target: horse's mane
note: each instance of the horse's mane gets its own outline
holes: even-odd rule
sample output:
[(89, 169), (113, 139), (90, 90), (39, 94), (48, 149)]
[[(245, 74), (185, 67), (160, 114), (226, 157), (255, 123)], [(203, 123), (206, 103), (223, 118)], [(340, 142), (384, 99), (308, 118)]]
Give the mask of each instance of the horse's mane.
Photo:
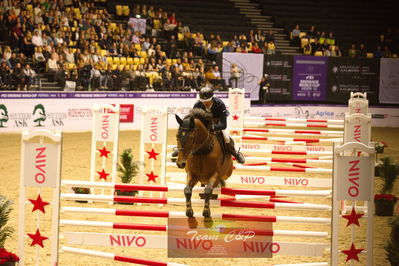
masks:
[(204, 110), (200, 108), (193, 108), (195, 109), (191, 109), (190, 113), (184, 117), (184, 119), (193, 117), (194, 118), (199, 119), (204, 125), (207, 129), (210, 129), (210, 127), (213, 122), (212, 118), (212, 114), (207, 112)]

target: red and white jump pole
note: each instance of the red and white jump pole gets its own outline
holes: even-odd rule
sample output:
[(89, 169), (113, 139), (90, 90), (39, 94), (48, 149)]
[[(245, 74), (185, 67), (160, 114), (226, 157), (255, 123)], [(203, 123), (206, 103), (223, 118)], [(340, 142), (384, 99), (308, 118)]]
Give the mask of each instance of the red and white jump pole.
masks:
[[(106, 208), (94, 208), (72, 207), (63, 207), (61, 211), (69, 213), (95, 214), (120, 216), (139, 217), (168, 218), (186, 218), (186, 214), (184, 212), (166, 211), (155, 211), (133, 210), (116, 209)], [(331, 224), (331, 218), (305, 217), (279, 216), (251, 215), (217, 213), (213, 213), (212, 216), (214, 218), (219, 218), (223, 220), (253, 221), (260, 222), (269, 222), (273, 223), (280, 222), (295, 223), (318, 224)]]
[(272, 141), (298, 142), (311, 143), (333, 143), (342, 142), (342, 138), (325, 138), (327, 139), (317, 138), (309, 139), (305, 138), (301, 138), (283, 137), (265, 137), (255, 136), (250, 136), (246, 135), (248, 136), (234, 136), (242, 140), (253, 140)]
[(263, 117), (245, 117), (245, 120), (260, 121), (273, 121), (286, 122), (290, 122), (297, 123), (295, 122), (302, 123), (323, 123), (334, 124), (343, 125), (345, 121), (341, 120), (327, 119), (313, 119), (293, 118), (283, 118)]
[(244, 123), (244, 127), (257, 126), (274, 126), (285, 127), (304, 128), (329, 128), (338, 129), (342, 129), (345, 127), (342, 125), (320, 124), (297, 123), (279, 123), (263, 122), (249, 121), (245, 121)]
[[(259, 133), (280, 134), (301, 134), (323, 136), (343, 136), (343, 132), (341, 131), (337, 131), (317, 130), (302, 130), (288, 129), (270, 128), (266, 129), (260, 128), (245, 128), (244, 127), (243, 132)], [(241, 130), (242, 129), (230, 128), (231, 131), (237, 130)]]
[(104, 258), (106, 259), (110, 259), (116, 261), (125, 262), (144, 265), (161, 266), (182, 266), (186, 264), (169, 263), (161, 262), (150, 260), (141, 259), (125, 256), (121, 256), (111, 253), (96, 251), (84, 249), (62, 246), (60, 251), (78, 254)]
[[(168, 232), (168, 225), (138, 224), (125, 223), (105, 222), (94, 221), (76, 220), (60, 220), (61, 225), (75, 226), (96, 227), (104, 228), (121, 229), (130, 230), (153, 231), (161, 231)], [(298, 237), (316, 237), (323, 238), (328, 237), (328, 232), (310, 231), (304, 231), (282, 230), (253, 230), (257, 235), (270, 236), (275, 236)], [(235, 228), (224, 228), (224, 232), (229, 231), (229, 229), (237, 229)], [(188, 229), (183, 227), (181, 229), (183, 230)]]
[[(248, 189), (224, 188), (215, 188), (212, 193), (218, 193), (226, 195), (247, 195), (270, 196), (276, 197), (277, 196), (301, 196), (306, 197), (310, 196), (317, 197), (327, 197), (331, 195), (331, 190), (310, 191), (304, 190), (270, 190)], [(183, 191), (184, 186), (180, 185), (158, 186), (152, 185), (120, 184), (113, 183), (95, 182), (81, 181), (69, 180), (63, 180), (61, 185), (73, 186), (77, 186), (99, 188), (112, 188), (122, 190), (128, 190), (151, 191), (166, 192), (179, 191)], [(82, 194), (62, 194), (62, 195), (85, 197), (91, 197), (94, 195)], [(192, 192), (204, 192), (204, 187), (194, 187)], [(111, 197), (120, 198), (124, 196), (113, 196)], [(180, 198), (184, 201), (186, 199)], [(136, 197), (130, 197), (133, 198), (138, 198)]]
[[(322, 204), (300, 203), (291, 203), (269, 202), (240, 201), (238, 201), (233, 199), (225, 198), (226, 199), (211, 200), (211, 205), (216, 206), (223, 207), (254, 208), (275, 209), (316, 210), (330, 210), (331, 206)], [(135, 203), (158, 204), (186, 205), (185, 198), (170, 198), (142, 197), (120, 196), (97, 195), (81, 194), (74, 194), (62, 193), (61, 198), (68, 200), (86, 200), (103, 201), (120, 202)], [(196, 206), (202, 206), (204, 203), (204, 201), (200, 199), (193, 199), (192, 204)]]

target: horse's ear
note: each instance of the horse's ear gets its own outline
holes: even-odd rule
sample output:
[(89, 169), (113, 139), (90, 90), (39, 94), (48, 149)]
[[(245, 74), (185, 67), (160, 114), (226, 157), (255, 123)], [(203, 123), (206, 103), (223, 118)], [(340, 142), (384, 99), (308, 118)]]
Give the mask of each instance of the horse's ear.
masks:
[(190, 128), (193, 128), (195, 125), (194, 118), (195, 117), (191, 116), (190, 121)]
[(179, 124), (180, 126), (183, 122), (183, 121), (176, 113), (175, 116), (176, 120)]

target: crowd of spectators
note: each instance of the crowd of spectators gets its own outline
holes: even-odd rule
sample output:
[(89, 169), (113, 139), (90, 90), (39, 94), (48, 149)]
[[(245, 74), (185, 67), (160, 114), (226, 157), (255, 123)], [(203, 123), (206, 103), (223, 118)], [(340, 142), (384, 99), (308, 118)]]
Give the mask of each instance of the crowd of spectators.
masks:
[(353, 58), (379, 58), (383, 57), (388, 58), (397, 57), (399, 46), (399, 30), (394, 31), (390, 28), (388, 28), (386, 33), (379, 36), (376, 47), (366, 47), (365, 43), (361, 43), (357, 46), (354, 42), (346, 51), (342, 52), (339, 46), (336, 42), (334, 34), (330, 31), (329, 33), (317, 31), (313, 25), (306, 31), (301, 31), (300, 26), (297, 24), (290, 34), (291, 44), (296, 46), (300, 46), (303, 54), (306, 55), (332, 56), (333, 57), (347, 56)]
[[(38, 83), (37, 75), (44, 75), (50, 82), (54, 82), (59, 86), (71, 89), (112, 90), (197, 90), (206, 83), (221, 91), (227, 87), (216, 63), (216, 54), (221, 52), (260, 53), (271, 55), (276, 53), (275, 38), (272, 31), (251, 30), (248, 34), (235, 35), (231, 40), (224, 40), (217, 33), (206, 36), (199, 32), (192, 32), (189, 27), (177, 19), (175, 13), (168, 13), (160, 8), (144, 5), (127, 6), (127, 14), (116, 11), (116, 15), (109, 14), (106, 8), (95, 6), (94, 1), (66, 0), (2, 0), (0, 4), (0, 84), (0, 88), (23, 90), (28, 90)], [(317, 32), (313, 26), (303, 35), (298, 25), (291, 34), (293, 44), (302, 45), (305, 54), (314, 54), (318, 52), (330, 56), (341, 56), (341, 52), (332, 33)], [(362, 56), (364, 48), (355, 49), (349, 55)], [(381, 47), (389, 47), (389, 35), (381, 40)], [(230, 79), (230, 85), (238, 80)], [(381, 49), (384, 56), (388, 53)]]

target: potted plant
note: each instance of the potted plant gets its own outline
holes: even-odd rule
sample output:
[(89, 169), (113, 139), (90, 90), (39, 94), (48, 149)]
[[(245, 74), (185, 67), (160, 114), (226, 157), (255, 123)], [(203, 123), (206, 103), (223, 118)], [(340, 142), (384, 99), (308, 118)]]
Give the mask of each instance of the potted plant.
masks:
[[(138, 174), (139, 168), (139, 163), (136, 161), (134, 161), (132, 151), (131, 149), (124, 149), (120, 156), (120, 163), (118, 163), (118, 165), (117, 169), (122, 183), (130, 183), (134, 177)], [(137, 194), (137, 191), (129, 190), (122, 190), (118, 189), (120, 190), (116, 190), (116, 194), (122, 196), (133, 196)], [(119, 203), (122, 204), (134, 204), (132, 203)]]
[(380, 160), (382, 161), (381, 168), (381, 173), (380, 177), (383, 182), (382, 187), (379, 194), (376, 194), (374, 199), (375, 205), (375, 212), (377, 216), (392, 216), (393, 214), (394, 207), (398, 199), (396, 196), (391, 194), (392, 192), (394, 183), (397, 177), (397, 165), (391, 161), (390, 157), (385, 157)]
[[(90, 194), (90, 188), (84, 187), (72, 187), (72, 191), (73, 190), (75, 194)], [(86, 203), (89, 201), (83, 200), (76, 200), (76, 202), (81, 203)]]
[(391, 229), (390, 238), (388, 241), (388, 243), (385, 247), (387, 260), (390, 262), (391, 266), (395, 266), (399, 265), (399, 215), (396, 215), (390, 222)]
[(6, 250), (4, 246), (5, 242), (7, 238), (11, 237), (15, 230), (11, 227), (6, 225), (9, 219), (9, 216), (12, 210), (11, 206), (12, 202), (11, 201), (6, 199), (4, 196), (0, 195), (0, 265), (5, 265), (10, 266), (15, 265), (15, 263), (19, 261), (19, 257), (16, 255)]
[(387, 143), (383, 141), (377, 141), (379, 142), (375, 142), (375, 151), (376, 155), (375, 157), (376, 161), (375, 170), (375, 176), (380, 176), (380, 171), (382, 163), (382, 161), (378, 160), (378, 154), (382, 154), (384, 151), (384, 149), (388, 147)]

